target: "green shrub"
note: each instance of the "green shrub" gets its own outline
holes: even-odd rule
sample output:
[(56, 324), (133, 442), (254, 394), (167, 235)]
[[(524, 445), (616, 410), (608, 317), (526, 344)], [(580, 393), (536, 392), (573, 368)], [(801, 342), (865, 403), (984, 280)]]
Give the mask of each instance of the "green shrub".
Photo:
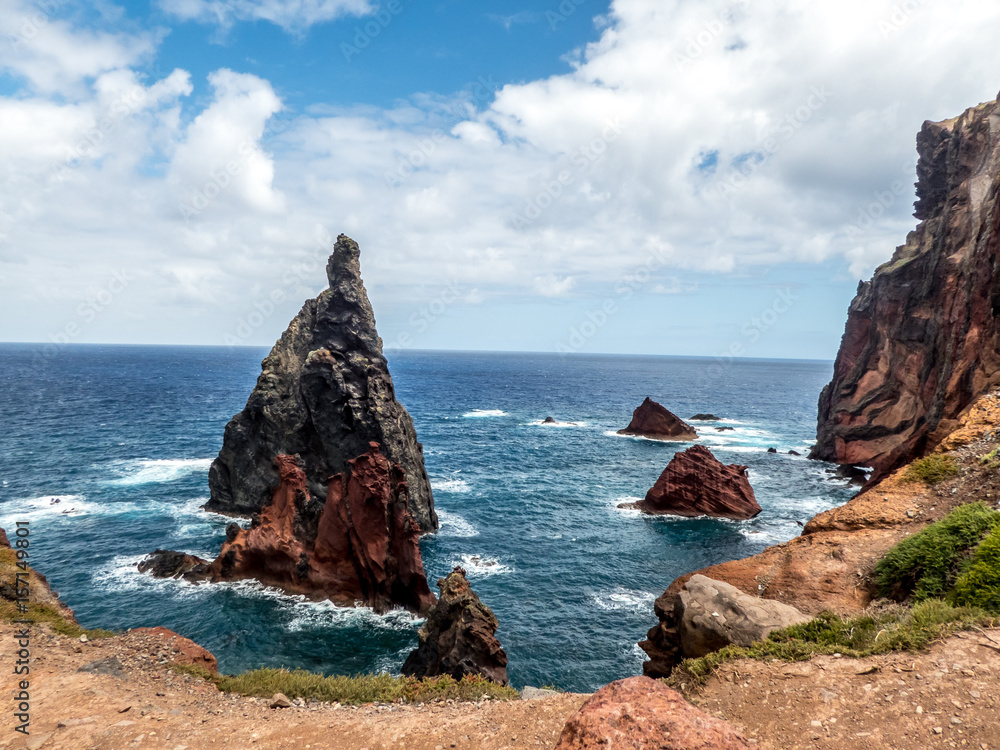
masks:
[(998, 452), (1000, 454), (1000, 447), (993, 449), (990, 453), (986, 454), (980, 458), (980, 464), (985, 465), (989, 465), (993, 468), (997, 463)]
[(907, 482), (922, 482), (929, 485), (933, 485), (960, 474), (960, 469), (955, 459), (951, 456), (936, 454), (912, 462), (903, 476), (903, 480)]
[(943, 519), (897, 544), (875, 567), (875, 581), (878, 595), (900, 600), (912, 595), (914, 602), (944, 597), (951, 589), (970, 550), (978, 544), (986, 533), (1000, 524), (1000, 514), (979, 502), (960, 506)]
[(702, 684), (721, 664), (744, 658), (759, 660), (804, 661), (823, 654), (859, 658), (891, 652), (922, 650), (939, 638), (978, 627), (995, 627), (996, 620), (983, 611), (972, 607), (958, 607), (932, 598), (910, 608), (899, 605), (874, 606), (864, 615), (847, 620), (827, 611), (807, 623), (772, 632), (767, 639), (747, 647), (730, 646), (701, 658), (685, 660), (666, 681), (673, 687)]
[(1000, 614), (1000, 526), (998, 526), (981, 542), (974, 554), (970, 565), (957, 579), (950, 599), (955, 604), (978, 607), (990, 612)]

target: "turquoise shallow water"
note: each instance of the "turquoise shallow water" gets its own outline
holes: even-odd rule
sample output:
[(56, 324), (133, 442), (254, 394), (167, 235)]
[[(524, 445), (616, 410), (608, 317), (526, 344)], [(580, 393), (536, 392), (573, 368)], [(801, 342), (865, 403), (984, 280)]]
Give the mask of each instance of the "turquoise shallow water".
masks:
[[(643, 657), (635, 644), (655, 622), (652, 601), (674, 577), (692, 569), (748, 555), (800, 533), (800, 522), (851, 497), (851, 489), (828, 478), (823, 463), (764, 452), (768, 446), (805, 453), (815, 435), (816, 397), (832, 371), (830, 363), (747, 360), (724, 366), (714, 361), (683, 358), (410, 352), (389, 355), (398, 396), (415, 418), (442, 523), (441, 531), (421, 541), (431, 584), (458, 563), (465, 567), (479, 596), (496, 611), (514, 685), (554, 684), (568, 690), (586, 690), (640, 671)], [(281, 664), (333, 673), (397, 671), (415, 642), (419, 621), (402, 612), (384, 616), (281, 595), (251, 583), (207, 587), (145, 578), (134, 569), (140, 557), (159, 546), (214, 557), (229, 520), (198, 509), (207, 498), (207, 471), (229, 418), (242, 408), (259, 372), (265, 349), (69, 346), (53, 358), (40, 357), (32, 346), (2, 345), (0, 351), (3, 478), (0, 487), (0, 525), (31, 521), (36, 564), (88, 626), (123, 628), (160, 624), (192, 637), (216, 653), (225, 672)], [(615, 506), (643, 495), (682, 446), (615, 435), (647, 394), (685, 418), (702, 411), (723, 416), (733, 432), (717, 433), (712, 423), (697, 424), (705, 443), (726, 463), (746, 463), (763, 513), (752, 521), (647, 518)], [(542, 425), (548, 415), (560, 424)]]

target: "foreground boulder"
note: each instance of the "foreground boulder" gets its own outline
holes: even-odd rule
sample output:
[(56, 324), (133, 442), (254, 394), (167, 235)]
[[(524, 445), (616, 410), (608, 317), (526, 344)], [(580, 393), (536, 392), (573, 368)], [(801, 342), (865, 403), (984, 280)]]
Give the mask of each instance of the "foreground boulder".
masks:
[(728, 584), (710, 579), (701, 575), (695, 575), (687, 581), (680, 593), (677, 604), (676, 620), (680, 646), (685, 658), (699, 658), (729, 645), (748, 646), (764, 639), (774, 630), (808, 622), (812, 619), (790, 605), (751, 596)]
[(272, 500), (246, 529), (232, 523), (227, 529), (227, 537), (215, 562), (183, 568), (199, 558), (161, 551), (140, 563), (140, 570), (191, 580), (227, 581), (253, 579), (289, 592), (329, 599), (342, 605), (365, 604), (380, 613), (399, 607), (422, 613), (435, 603), (425, 576), (419, 545), (420, 529), (409, 513), (405, 471), (382, 456), (377, 443), (370, 444), (368, 452), (348, 462), (347, 472), (330, 478), (325, 504), (312, 500), (305, 472), (296, 457), (281, 455), (274, 460), (280, 480)]
[(566, 723), (555, 750), (749, 750), (749, 745), (735, 728), (723, 721), (707, 714), (688, 703), (679, 693), (648, 677), (633, 677), (608, 684), (596, 692)]
[(681, 453), (676, 454), (655, 484), (640, 502), (623, 504), (619, 507), (637, 509), (650, 514), (665, 514), (690, 517), (709, 516), (740, 520), (752, 518), (761, 512), (747, 475), (747, 467), (742, 465), (725, 465), (718, 461), (708, 449), (697, 445)]
[(410, 512), (424, 532), (438, 528), (429, 480), (425, 470), (422, 450), (409, 414), (396, 398), (373, 314), (360, 274), (359, 247), (354, 241), (341, 234), (327, 266), (329, 288), (305, 304), (262, 363), (262, 372), (244, 410), (228, 423), (220, 452), (210, 469), (208, 510), (234, 515), (251, 516), (269, 503), (279, 478), (272, 461), (279, 454), (300, 456), (310, 501), (323, 504), (330, 475), (346, 472), (350, 460), (366, 452), (370, 442), (378, 442), (385, 457), (403, 468), (410, 496)]
[(958, 117), (938, 123), (925, 122), (917, 138), (918, 153), (916, 218), (922, 221), (888, 262), (879, 267), (870, 281), (860, 284), (849, 313), (832, 380), (820, 395), (817, 443), (810, 457), (837, 463), (875, 467), (875, 480), (930, 449), (955, 428), (958, 415), (978, 397), (1000, 383), (1000, 130), (996, 127), (1000, 106), (995, 100), (970, 109)]
[(428, 614), (426, 622), (419, 632), (419, 645), (408, 657), (401, 670), (404, 675), (419, 677), (433, 677), (447, 674), (458, 680), (465, 676), (481, 676), (502, 685), (509, 684), (506, 670), (507, 656), (494, 634), (499, 624), (494, 614), (473, 592), (463, 569), (457, 567), (445, 579), (439, 579), (440, 598)]
[(644, 401), (634, 412), (630, 424), (624, 429), (617, 431), (621, 435), (631, 435), (667, 441), (691, 441), (697, 438), (696, 430), (658, 403), (647, 397)]

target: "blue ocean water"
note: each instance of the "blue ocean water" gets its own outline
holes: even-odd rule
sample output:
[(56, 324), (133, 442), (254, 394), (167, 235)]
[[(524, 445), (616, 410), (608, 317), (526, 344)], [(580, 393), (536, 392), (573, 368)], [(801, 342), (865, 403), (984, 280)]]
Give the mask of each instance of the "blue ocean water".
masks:
[[(566, 690), (590, 690), (613, 679), (640, 673), (643, 656), (635, 644), (655, 622), (652, 602), (678, 574), (718, 562), (750, 555), (800, 533), (800, 522), (851, 497), (851, 489), (829, 479), (825, 465), (783, 453), (791, 448), (805, 454), (814, 436), (817, 395), (831, 374), (831, 363), (747, 360), (730, 363), (684, 358), (481, 353), (405, 352), (388, 355), (399, 398), (411, 412), (423, 445), (442, 528), (421, 541), (425, 565), (431, 583), (460, 563), (500, 622), (499, 637), (510, 657), (509, 676), (516, 686), (554, 684)], [(148, 551), (168, 547), (214, 558), (230, 520), (199, 510), (207, 498), (207, 469), (219, 449), (225, 423), (243, 406), (259, 372), (264, 349), (77, 346), (46, 352), (29, 345), (1, 345), (0, 350), (2, 484), (0, 488), (0, 526), (28, 519), (32, 530), (32, 559), (87, 626), (115, 628), (165, 625), (209, 647), (228, 673), (261, 666), (289, 666), (331, 673), (396, 672), (415, 641), (420, 621), (401, 611), (386, 616), (289, 597), (252, 583), (197, 586), (142, 577), (134, 566)], [(750, 521), (650, 518), (615, 507), (645, 493), (681, 445), (617, 436), (636, 406), (649, 395), (685, 418), (702, 411), (718, 414), (733, 431), (717, 432), (715, 423), (695, 423), (707, 444), (723, 462), (747, 464), (763, 514)]]

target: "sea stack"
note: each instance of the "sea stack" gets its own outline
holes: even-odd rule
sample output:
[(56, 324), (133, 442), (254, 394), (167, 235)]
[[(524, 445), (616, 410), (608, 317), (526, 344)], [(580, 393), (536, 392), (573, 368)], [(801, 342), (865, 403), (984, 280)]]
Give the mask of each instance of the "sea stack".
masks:
[(371, 443), (368, 452), (348, 462), (347, 471), (330, 478), (326, 500), (322, 504), (311, 499), (305, 472), (296, 456), (279, 455), (274, 461), (280, 480), (270, 503), (254, 516), (248, 529), (231, 523), (219, 555), (212, 563), (194, 557), (159, 550), (139, 564), (139, 570), (156, 576), (215, 582), (253, 579), (288, 592), (328, 599), (342, 605), (366, 604), (380, 614), (399, 606), (420, 613), (428, 611), (435, 601), (427, 583), (419, 547), (420, 529), (408, 511), (408, 490), (403, 468), (390, 462), (381, 454), (378, 443)]
[(411, 417), (396, 398), (371, 307), (360, 273), (359, 247), (353, 240), (341, 234), (327, 265), (328, 288), (314, 299), (307, 301), (262, 363), (262, 372), (244, 410), (235, 416), (226, 427), (222, 449), (210, 468), (207, 510), (246, 517), (262, 511), (280, 482), (275, 457), (297, 455), (304, 475), (309, 503), (322, 505), (326, 498), (328, 477), (346, 472), (351, 460), (368, 452), (373, 441), (379, 444), (382, 455), (403, 470), (409, 494), (409, 512), (424, 533), (438, 528), (429, 480)]
[(636, 503), (623, 504), (619, 507), (637, 509), (645, 513), (691, 517), (706, 516), (742, 520), (753, 518), (761, 512), (748, 478), (746, 465), (723, 465), (703, 446), (696, 445), (681, 453), (676, 454), (643, 500)]
[(696, 430), (658, 403), (647, 397), (644, 401), (634, 412), (630, 424), (624, 429), (617, 431), (621, 435), (631, 435), (666, 441), (675, 441), (679, 442), (696, 440), (697, 436)]
[(402, 668), (403, 675), (419, 677), (433, 677), (447, 674), (458, 680), (466, 676), (480, 676), (503, 685), (508, 683), (506, 668), (507, 656), (495, 635), (498, 625), (495, 615), (473, 592), (463, 569), (457, 567), (447, 577), (439, 580), (440, 598), (428, 614), (426, 622), (419, 632), (419, 645), (408, 657)]
[(1000, 384), (1000, 155), (1000, 104), (994, 101), (971, 108), (958, 117), (937, 123), (925, 122), (917, 138), (918, 161), (915, 216), (921, 222), (887, 263), (878, 268), (870, 282), (861, 283), (849, 310), (845, 333), (837, 356), (833, 378), (820, 397), (817, 444), (810, 457), (842, 464), (875, 467), (873, 481), (931, 448), (956, 427), (955, 418), (979, 396)]

